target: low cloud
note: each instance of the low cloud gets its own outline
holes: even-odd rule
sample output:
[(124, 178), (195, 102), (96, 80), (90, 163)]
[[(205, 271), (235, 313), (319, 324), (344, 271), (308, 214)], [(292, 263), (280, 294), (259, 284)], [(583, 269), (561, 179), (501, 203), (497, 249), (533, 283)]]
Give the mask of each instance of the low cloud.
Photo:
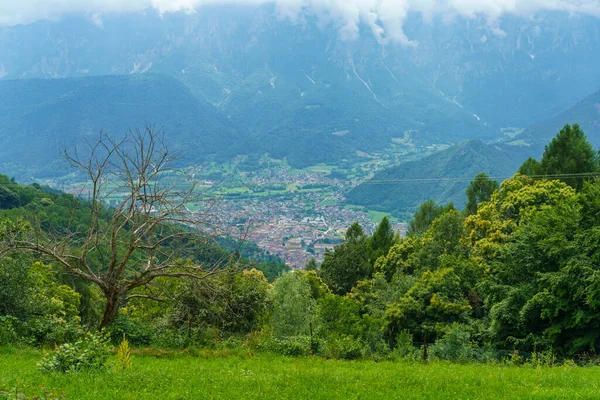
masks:
[(404, 34), (403, 26), (408, 14), (412, 12), (418, 12), (429, 18), (439, 15), (449, 18), (456, 16), (474, 17), (479, 16), (486, 17), (492, 32), (497, 35), (503, 34), (497, 23), (498, 18), (506, 14), (529, 14), (539, 11), (561, 11), (571, 13), (587, 14), (600, 17), (600, 0), (1, 0), (0, 5), (0, 26), (26, 24), (45, 19), (57, 19), (67, 14), (79, 13), (89, 15), (96, 24), (102, 25), (102, 13), (129, 12), (140, 11), (150, 8), (156, 9), (161, 13), (183, 12), (192, 13), (206, 5), (221, 5), (234, 6), (238, 5), (255, 6), (266, 4), (274, 4), (280, 16), (294, 22), (300, 21), (307, 16), (316, 16), (337, 25), (343, 39), (352, 40), (358, 37), (361, 25), (369, 26), (371, 31), (381, 43), (397, 43), (410, 46), (412, 41)]

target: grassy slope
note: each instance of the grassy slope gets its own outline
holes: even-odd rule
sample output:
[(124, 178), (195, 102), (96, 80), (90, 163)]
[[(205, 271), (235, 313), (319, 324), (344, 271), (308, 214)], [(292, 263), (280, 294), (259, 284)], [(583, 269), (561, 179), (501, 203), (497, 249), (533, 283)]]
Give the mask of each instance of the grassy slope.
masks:
[(362, 361), (349, 362), (307, 358), (294, 359), (268, 355), (216, 358), (180, 357), (174, 358), (134, 357), (132, 370), (120, 373), (112, 372), (66, 374), (42, 374), (35, 366), (42, 353), (35, 350), (0, 350), (0, 388), (14, 387), (17, 383), (31, 393), (43, 386), (48, 390), (63, 390), (67, 399), (232, 399), (240, 398), (253, 399), (360, 399), (374, 398), (387, 399), (441, 399), (460, 398), (495, 399), (500, 398), (523, 399), (557, 399), (596, 398), (600, 387), (600, 369), (571, 367), (542, 368), (494, 366), (490, 365), (455, 365), (444, 363), (423, 364)]

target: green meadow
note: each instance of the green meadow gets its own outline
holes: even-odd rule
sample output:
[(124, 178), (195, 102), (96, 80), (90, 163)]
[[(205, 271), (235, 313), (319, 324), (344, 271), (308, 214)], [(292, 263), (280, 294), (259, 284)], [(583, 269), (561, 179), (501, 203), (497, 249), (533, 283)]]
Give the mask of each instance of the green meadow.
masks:
[(314, 357), (292, 358), (275, 355), (222, 350), (173, 353), (159, 351), (139, 352), (133, 356), (133, 364), (129, 370), (116, 372), (113, 368), (98, 372), (46, 373), (39, 371), (36, 364), (42, 356), (42, 351), (31, 349), (6, 349), (0, 349), (0, 390), (9, 393), (0, 394), (0, 399), (27, 398), (14, 396), (15, 392), (29, 396), (40, 396), (44, 390), (67, 399), (95, 399), (302, 399), (597, 399), (600, 392), (600, 368), (568, 366), (548, 367), (516, 366), (484, 364), (454, 364), (443, 362), (426, 363), (402, 361), (392, 362), (326, 360)]

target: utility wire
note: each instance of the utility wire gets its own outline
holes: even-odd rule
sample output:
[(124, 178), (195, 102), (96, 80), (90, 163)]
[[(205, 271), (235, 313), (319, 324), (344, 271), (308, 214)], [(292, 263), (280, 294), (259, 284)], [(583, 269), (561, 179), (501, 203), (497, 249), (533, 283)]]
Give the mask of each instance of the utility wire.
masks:
[[(452, 177), (440, 178), (417, 178), (397, 179), (369, 180), (361, 183), (364, 184), (380, 184), (409, 183), (430, 183), (441, 182), (482, 181), (490, 179), (495, 180), (505, 180), (513, 177), (514, 175), (508, 176), (488, 176), (485, 178)], [(529, 179), (540, 180), (547, 179), (549, 180), (561, 178), (591, 178), (600, 177), (600, 172), (588, 172), (584, 173), (557, 174), (537, 175), (523, 175)], [(8, 183), (0, 183), (0, 186), (18, 186), (22, 184), (12, 182)], [(41, 185), (42, 189), (46, 185)], [(82, 188), (83, 191), (86, 188)], [(56, 188), (50, 187), (52, 189)]]
[[(363, 182), (362, 184), (394, 184), (427, 183), (445, 182), (478, 181), (483, 181), (488, 179), (497, 180), (505, 180), (510, 178), (513, 176), (491, 176), (484, 178), (451, 177), (443, 178), (421, 178), (393, 179), (371, 180)], [(590, 172), (588, 173), (556, 174), (548, 175), (537, 175), (525, 176), (528, 178), (536, 180), (549, 179), (549, 180), (561, 178), (586, 178), (600, 177), (600, 172)]]

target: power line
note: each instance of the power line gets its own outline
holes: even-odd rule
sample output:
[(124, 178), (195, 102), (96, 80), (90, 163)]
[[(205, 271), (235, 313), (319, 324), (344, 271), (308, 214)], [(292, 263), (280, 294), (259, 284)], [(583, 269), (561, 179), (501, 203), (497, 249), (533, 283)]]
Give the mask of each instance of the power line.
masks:
[[(475, 178), (459, 177), (434, 178), (394, 179), (371, 180), (361, 183), (364, 184), (399, 184), (422, 183), (451, 182), (459, 182), (464, 181), (468, 182), (475, 181), (482, 181), (488, 179), (499, 180), (503, 181), (512, 177), (513, 176), (490, 176), (484, 179)], [(534, 175), (528, 176), (526, 177), (535, 180), (550, 179), (548, 180), (563, 178), (589, 178), (600, 177), (600, 173), (596, 172), (591, 172), (587, 173), (560, 174), (544, 175)]]

